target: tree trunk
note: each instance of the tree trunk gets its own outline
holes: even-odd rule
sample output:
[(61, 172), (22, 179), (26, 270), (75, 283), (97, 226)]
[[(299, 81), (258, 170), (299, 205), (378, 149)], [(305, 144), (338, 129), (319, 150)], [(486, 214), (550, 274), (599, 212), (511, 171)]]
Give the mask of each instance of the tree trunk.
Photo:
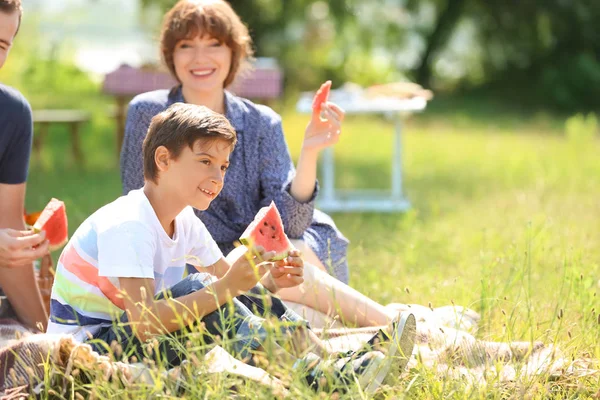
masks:
[(425, 87), (430, 87), (432, 72), (432, 62), (437, 52), (446, 44), (452, 33), (455, 26), (462, 14), (466, 0), (448, 0), (445, 8), (440, 14), (435, 27), (427, 38), (427, 46), (421, 60), (421, 64), (417, 67), (415, 75), (418, 83)]

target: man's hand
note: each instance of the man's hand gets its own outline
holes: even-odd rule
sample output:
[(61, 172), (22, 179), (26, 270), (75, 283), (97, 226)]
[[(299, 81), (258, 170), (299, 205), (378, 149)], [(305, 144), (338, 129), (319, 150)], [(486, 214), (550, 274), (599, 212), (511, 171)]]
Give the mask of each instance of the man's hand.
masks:
[(261, 284), (271, 292), (275, 293), (280, 289), (294, 287), (299, 285), (304, 282), (303, 273), (304, 275), (304, 266), (300, 251), (296, 250), (289, 251), (288, 257), (283, 260), (277, 262), (272, 266), (267, 274), (261, 279)]
[(45, 232), (36, 233), (32, 231), (21, 231), (8, 228), (0, 229), (0, 268), (15, 268), (25, 266), (30, 266), (33, 261), (46, 255), (49, 251), (49, 244), (46, 239)]
[(265, 261), (275, 256), (275, 252), (265, 252), (263, 247), (257, 246), (247, 251), (233, 264), (222, 279), (226, 281), (232, 296), (237, 296), (248, 291), (258, 283), (261, 278), (265, 275), (266, 271), (273, 268), (276, 263)]

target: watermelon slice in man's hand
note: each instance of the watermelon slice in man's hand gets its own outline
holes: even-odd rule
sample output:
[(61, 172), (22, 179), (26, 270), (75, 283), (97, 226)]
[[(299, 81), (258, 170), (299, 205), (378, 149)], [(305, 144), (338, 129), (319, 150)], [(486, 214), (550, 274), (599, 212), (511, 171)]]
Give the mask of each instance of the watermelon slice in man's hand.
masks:
[(332, 82), (328, 80), (329, 81), (324, 82), (316, 93), (313, 99), (312, 108), (314, 113), (319, 114), (321, 113), (322, 104), (327, 102), (329, 95)]
[(46, 206), (33, 226), (33, 230), (37, 232), (45, 231), (47, 240), (49, 240), (49, 245), (50, 251), (56, 250), (66, 244), (68, 237), (68, 222), (64, 203), (57, 199), (53, 198)]
[(273, 201), (269, 206), (261, 208), (254, 218), (253, 222), (249, 225), (240, 238), (240, 242), (248, 247), (261, 246), (267, 251), (273, 251), (277, 254), (270, 260), (281, 260), (287, 257), (290, 250), (295, 249), (285, 233), (282, 220), (278, 210)]

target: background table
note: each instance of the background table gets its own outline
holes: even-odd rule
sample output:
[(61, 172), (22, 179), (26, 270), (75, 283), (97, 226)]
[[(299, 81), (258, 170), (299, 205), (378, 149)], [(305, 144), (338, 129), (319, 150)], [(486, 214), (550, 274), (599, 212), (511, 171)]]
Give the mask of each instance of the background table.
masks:
[(73, 156), (76, 163), (81, 167), (84, 163), (83, 155), (81, 150), (79, 134), (81, 125), (89, 121), (92, 115), (89, 112), (81, 110), (64, 110), (49, 109), (45, 110), (33, 110), (33, 120), (34, 124), (39, 126), (39, 131), (34, 137), (34, 142), (33, 146), (37, 157), (39, 159), (43, 146), (48, 134), (50, 124), (63, 124), (68, 126), (71, 139), (71, 144)]
[[(114, 96), (116, 102), (113, 114), (117, 124), (116, 137), (116, 153), (119, 158), (123, 141), (128, 103), (135, 96), (139, 94), (160, 89), (170, 89), (178, 83), (169, 73), (157, 66), (149, 66), (137, 68), (124, 64), (106, 75), (103, 82), (102, 91), (107, 94)], [(259, 57), (254, 60), (252, 69), (237, 77), (228, 89), (239, 96), (255, 100), (262, 104), (267, 104), (271, 101), (281, 97), (283, 90), (283, 72), (275, 59)]]
[[(410, 99), (384, 98), (363, 98), (361, 93), (351, 93), (335, 90), (330, 93), (330, 100), (344, 109), (347, 115), (356, 114), (376, 114), (383, 115), (394, 121), (395, 129), (394, 142), (391, 156), (392, 160), (391, 190), (383, 192), (374, 190), (341, 190), (335, 188), (335, 173), (334, 150), (333, 146), (323, 151), (321, 166), (322, 170), (321, 192), (317, 200), (319, 208), (325, 211), (340, 211), (344, 212), (359, 211), (394, 212), (410, 209), (410, 203), (403, 194), (402, 161), (402, 129), (403, 115), (410, 113), (423, 111), (426, 107), (427, 101), (423, 98), (417, 97)], [(314, 93), (304, 93), (300, 98), (297, 104), (297, 111), (303, 113), (312, 113), (312, 101)]]

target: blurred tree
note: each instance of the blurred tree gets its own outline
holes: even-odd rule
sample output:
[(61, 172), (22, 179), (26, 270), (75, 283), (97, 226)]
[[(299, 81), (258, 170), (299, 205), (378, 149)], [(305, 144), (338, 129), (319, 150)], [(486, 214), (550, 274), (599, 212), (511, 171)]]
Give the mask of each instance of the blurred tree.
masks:
[(600, 33), (598, 22), (600, 18), (600, 0), (546, 0), (542, 1), (528, 0), (429, 0), (425, 1), (407, 0), (407, 8), (414, 13), (425, 4), (433, 5), (436, 15), (433, 22), (419, 29), (426, 44), (419, 63), (413, 71), (416, 81), (428, 87), (434, 74), (435, 61), (441, 56), (457, 25), (462, 20), (469, 20), (475, 24), (482, 56), (480, 61), (485, 79), (477, 83), (490, 87), (500, 88), (507, 92), (518, 93), (519, 98), (529, 93), (532, 101), (550, 103), (562, 108), (577, 109), (590, 109), (600, 106)]
[(600, 31), (597, 26), (600, 19), (600, 0), (586, 0), (504, 1), (500, 0), (486, 1), (471, 1), (470, 14), (471, 18), (477, 17), (481, 39), (486, 53), (483, 58), (485, 71), (489, 81), (512, 89), (521, 87), (538, 95), (536, 100), (548, 100), (562, 108), (579, 109), (588, 109), (600, 106)]
[[(463, 15), (463, 11), (468, 0), (429, 0), (434, 4), (436, 10), (439, 10), (431, 29), (423, 33), (425, 44), (425, 49), (422, 54), (420, 63), (416, 66), (414, 73), (416, 81), (425, 87), (430, 87), (433, 70), (433, 63), (438, 55), (445, 47), (451, 37), (455, 27)], [(409, 0), (407, 5), (409, 10), (416, 10), (420, 5), (417, 0)]]
[[(422, 85), (429, 86), (439, 81), (435, 66), (444, 56), (461, 21), (469, 21), (474, 25), (480, 52), (477, 85), (531, 94), (534, 101), (550, 103), (565, 108), (592, 108), (600, 105), (600, 32), (597, 26), (600, 16), (600, 0), (372, 0), (365, 2), (353, 0), (231, 0), (231, 4), (249, 27), (259, 56), (276, 57), (284, 68), (287, 88), (305, 89), (314, 87), (323, 79), (332, 79), (336, 82), (352, 81), (363, 84), (400, 79), (404, 73)], [(401, 67), (396, 54), (406, 49), (406, 36), (417, 34), (422, 42), (416, 62)], [(141, 0), (144, 6), (157, 6), (164, 11), (173, 6), (177, 0)], [(474, 82), (467, 76), (463, 76), (464, 82)]]
[[(249, 28), (254, 41), (257, 56), (275, 57), (285, 70), (286, 88), (294, 90), (313, 88), (326, 79), (331, 79), (338, 84), (347, 81), (355, 81), (361, 83), (379, 82), (397, 78), (401, 73), (395, 66), (392, 58), (374, 56), (373, 52), (379, 47), (385, 47), (387, 39), (392, 36), (395, 43), (401, 43), (404, 30), (399, 28), (400, 24), (393, 18), (394, 14), (386, 14), (384, 4), (390, 2), (385, 0), (372, 0), (367, 7), (358, 0), (230, 0), (230, 3)], [(143, 7), (157, 6), (164, 11), (172, 7), (178, 0), (141, 0)], [(373, 25), (373, 18), (382, 18), (381, 22)]]

